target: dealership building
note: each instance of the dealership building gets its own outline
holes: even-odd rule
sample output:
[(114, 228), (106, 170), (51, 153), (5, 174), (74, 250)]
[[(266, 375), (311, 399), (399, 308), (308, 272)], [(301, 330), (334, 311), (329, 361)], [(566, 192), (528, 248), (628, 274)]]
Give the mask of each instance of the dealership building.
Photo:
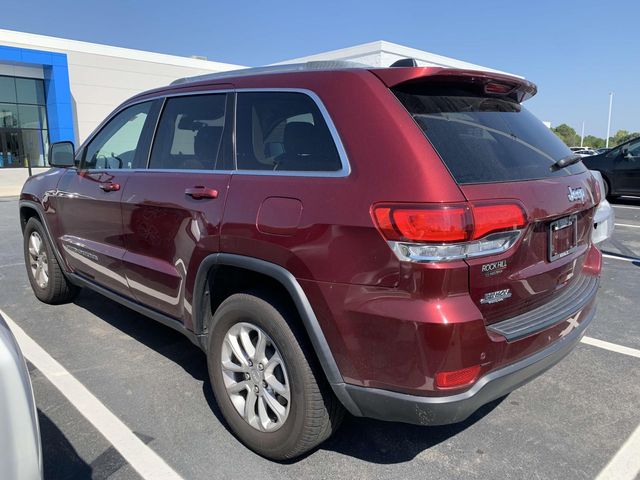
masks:
[[(47, 152), (49, 144), (67, 139), (79, 145), (115, 107), (131, 96), (145, 90), (166, 85), (176, 79), (189, 76), (240, 69), (248, 66), (213, 61), (201, 58), (190, 58), (0, 29), (0, 195), (17, 195), (29, 172), (38, 172), (47, 167)], [(478, 65), (383, 41), (379, 41), (284, 61), (278, 63), (299, 63), (322, 60), (350, 60), (377, 67), (386, 67), (398, 59), (412, 57), (422, 66), (442, 66), (456, 68), (494, 70)]]

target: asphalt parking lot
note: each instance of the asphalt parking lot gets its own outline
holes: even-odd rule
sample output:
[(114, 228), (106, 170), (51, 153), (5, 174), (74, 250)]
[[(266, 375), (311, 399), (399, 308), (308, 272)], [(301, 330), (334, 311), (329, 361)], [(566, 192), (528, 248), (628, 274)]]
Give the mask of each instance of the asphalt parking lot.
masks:
[[(612, 239), (601, 246), (605, 255), (597, 316), (587, 332), (588, 337), (633, 349), (625, 353), (584, 343), (552, 370), (500, 401), (484, 407), (463, 424), (427, 428), (348, 417), (337, 434), (318, 449), (295, 463), (274, 463), (257, 456), (240, 444), (224, 427), (209, 385), (204, 354), (179, 334), (94, 293), (84, 290), (72, 304), (52, 307), (38, 302), (29, 287), (24, 264), (16, 198), (0, 198), (0, 307), (19, 327), (74, 377), (183, 479), (226, 478), (232, 479), (365, 478), (596, 478), (640, 425), (640, 359), (632, 353), (640, 350), (640, 311), (638, 304), (640, 265), (640, 199), (621, 199), (615, 206), (617, 228)], [(36, 367), (30, 366), (42, 433), (45, 479), (123, 479), (140, 478), (135, 469), (80, 411)], [(627, 468), (618, 478), (637, 475)]]

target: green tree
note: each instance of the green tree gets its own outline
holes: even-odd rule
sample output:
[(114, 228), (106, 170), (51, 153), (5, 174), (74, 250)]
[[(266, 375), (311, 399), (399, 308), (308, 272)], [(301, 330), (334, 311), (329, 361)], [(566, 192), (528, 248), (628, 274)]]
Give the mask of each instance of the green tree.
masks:
[(634, 138), (640, 137), (640, 132), (629, 132), (625, 130), (618, 130), (615, 135), (609, 138), (609, 147), (614, 147)]
[(588, 135), (584, 137), (583, 145), (586, 147), (597, 148), (601, 148), (605, 146), (605, 139), (591, 135)]
[(557, 127), (551, 129), (568, 147), (579, 145), (580, 138), (574, 129), (566, 124), (562, 124)]

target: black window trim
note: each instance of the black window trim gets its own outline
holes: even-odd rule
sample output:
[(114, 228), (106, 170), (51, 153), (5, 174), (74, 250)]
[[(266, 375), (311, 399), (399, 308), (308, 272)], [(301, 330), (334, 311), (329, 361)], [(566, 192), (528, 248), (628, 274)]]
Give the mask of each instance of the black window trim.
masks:
[[(150, 97), (146, 97), (120, 106), (109, 115), (92, 133), (82, 144), (78, 150), (83, 158), (86, 147), (101, 130), (117, 115), (122, 111), (132, 106), (149, 101), (160, 100), (162, 105), (155, 118), (155, 125), (147, 154), (147, 163), (146, 168), (122, 169), (127, 172), (146, 171), (164, 173), (222, 174), (241, 175), (271, 176), (288, 177), (326, 177), (339, 178), (348, 177), (351, 172), (351, 166), (345, 149), (339, 134), (324, 104), (316, 93), (304, 88), (240, 88), (236, 89), (224, 88), (220, 89), (210, 88), (206, 90), (168, 93)], [(312, 99), (321, 113), (337, 149), (341, 164), (341, 169), (334, 171), (287, 171), (255, 170), (238, 170), (236, 158), (236, 121), (237, 93), (243, 92), (282, 92), (301, 93), (306, 95)], [(233, 169), (226, 170), (166, 169), (148, 169), (151, 150), (153, 145), (161, 114), (167, 99), (175, 97), (211, 94), (233, 93), (233, 97), (232, 121), (232, 134)], [(91, 171), (109, 171), (113, 173), (113, 169), (91, 169)]]

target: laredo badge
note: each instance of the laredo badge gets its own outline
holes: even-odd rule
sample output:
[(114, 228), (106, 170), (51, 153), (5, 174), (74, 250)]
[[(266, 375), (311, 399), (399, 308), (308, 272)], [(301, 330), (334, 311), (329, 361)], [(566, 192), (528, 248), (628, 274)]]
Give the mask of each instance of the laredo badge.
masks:
[(480, 301), (481, 304), (491, 304), (500, 302), (512, 296), (510, 289), (506, 288), (508, 289), (504, 289), (488, 293), (486, 293)]

